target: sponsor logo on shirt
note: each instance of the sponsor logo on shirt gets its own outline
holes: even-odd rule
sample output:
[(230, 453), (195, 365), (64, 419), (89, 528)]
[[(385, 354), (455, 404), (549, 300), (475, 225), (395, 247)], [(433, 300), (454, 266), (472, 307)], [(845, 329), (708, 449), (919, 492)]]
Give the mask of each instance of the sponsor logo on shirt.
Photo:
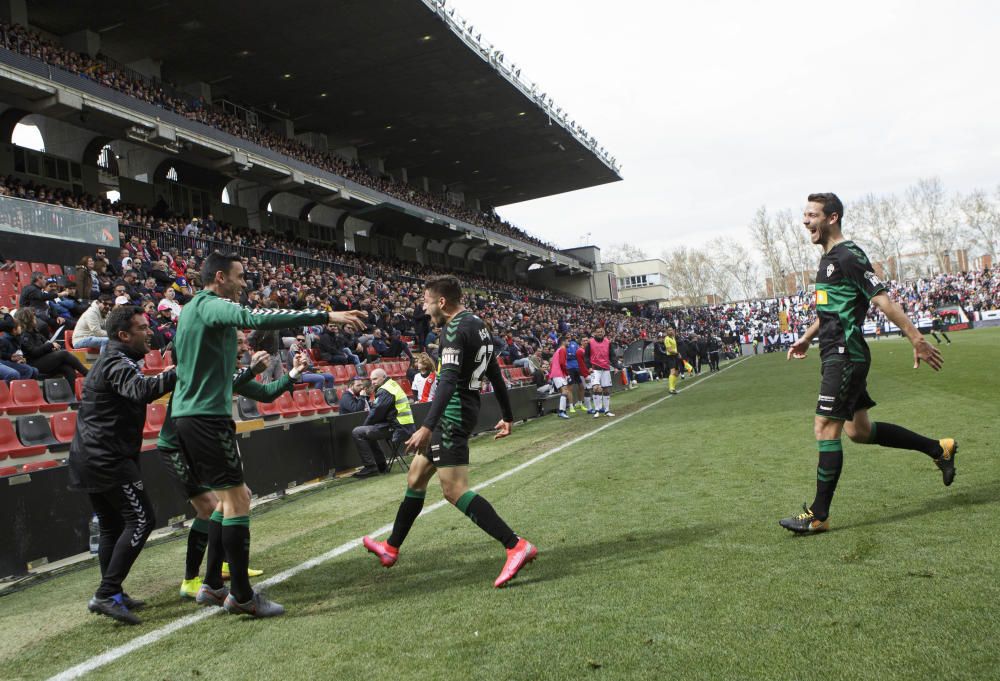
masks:
[(816, 305), (824, 305), (828, 304), (828, 296), (826, 291), (818, 289), (815, 291), (816, 301)]
[(455, 365), (459, 365), (459, 351), (454, 349), (446, 349), (442, 352), (441, 363), (443, 366), (448, 364)]

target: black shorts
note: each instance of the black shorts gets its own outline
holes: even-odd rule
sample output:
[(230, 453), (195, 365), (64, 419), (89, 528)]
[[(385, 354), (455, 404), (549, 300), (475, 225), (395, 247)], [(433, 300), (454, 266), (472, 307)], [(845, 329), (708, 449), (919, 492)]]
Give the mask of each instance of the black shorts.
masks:
[(243, 466), (236, 439), (235, 424), (231, 418), (222, 416), (191, 416), (175, 418), (174, 420), (183, 455), (197, 482), (214, 490), (234, 488), (244, 484)]
[(209, 487), (200, 483), (192, 471), (188, 462), (180, 450), (159, 448), (159, 453), (164, 466), (168, 471), (171, 478), (187, 499), (191, 499), (211, 491)]
[(458, 396), (461, 408), (455, 413), (449, 414), (450, 406), (446, 409), (438, 427), (433, 431), (431, 448), (424, 454), (436, 468), (469, 466), (469, 439), (477, 423), (480, 403), (478, 393), (464, 393)]
[(664, 362), (667, 371), (675, 370), (679, 371), (684, 367), (678, 355), (667, 355)]
[(856, 411), (869, 409), (877, 405), (868, 394), (866, 379), (870, 367), (869, 363), (863, 363), (840, 360), (828, 360), (823, 362), (821, 370), (822, 379), (816, 411), (816, 415), (832, 419), (848, 421), (852, 420)]
[(568, 384), (584, 384), (584, 381), (580, 372), (579, 369), (568, 368)]

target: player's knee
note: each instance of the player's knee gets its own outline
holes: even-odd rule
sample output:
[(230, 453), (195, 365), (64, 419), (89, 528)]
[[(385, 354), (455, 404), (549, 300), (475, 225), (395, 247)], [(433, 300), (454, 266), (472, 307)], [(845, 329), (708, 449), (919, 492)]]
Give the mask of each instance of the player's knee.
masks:
[(445, 498), (450, 504), (455, 505), (466, 490), (459, 485), (448, 483), (442, 481), (442, 492)]

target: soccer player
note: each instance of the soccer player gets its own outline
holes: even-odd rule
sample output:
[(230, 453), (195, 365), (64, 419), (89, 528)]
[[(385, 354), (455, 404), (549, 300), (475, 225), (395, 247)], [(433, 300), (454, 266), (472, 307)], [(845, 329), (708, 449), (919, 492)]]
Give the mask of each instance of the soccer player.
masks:
[(944, 329), (944, 325), (939, 313), (936, 308), (932, 314), (932, 327), (931, 334), (939, 346), (941, 341), (937, 334), (939, 331), (950, 346), (951, 342)]
[(870, 365), (870, 353), (863, 335), (864, 319), (871, 303), (879, 308), (887, 318), (898, 326), (913, 346), (914, 370), (923, 361), (938, 371), (942, 365), (941, 355), (912, 324), (902, 308), (891, 300), (864, 252), (841, 234), (843, 205), (835, 193), (810, 194), (804, 214), (804, 223), (813, 244), (822, 246), (824, 251), (816, 279), (816, 303), (817, 319), (788, 350), (787, 359), (802, 359), (806, 357), (811, 341), (818, 333), (822, 378), (814, 425), (819, 454), (816, 496), (811, 506), (804, 506), (802, 513), (779, 521), (781, 526), (795, 533), (813, 533), (828, 530), (830, 506), (843, 466), (842, 431), (856, 443), (920, 451), (931, 458), (941, 472), (946, 486), (953, 482), (958, 443), (952, 438), (935, 440), (893, 424), (870, 421), (868, 411), (876, 405), (865, 388)]
[[(215, 493), (207, 486), (200, 484), (181, 451), (172, 417), (172, 401), (167, 406), (167, 417), (157, 439), (157, 447), (164, 465), (197, 513), (189, 529), (185, 566), (185, 574), (180, 587), (180, 597), (196, 599), (202, 585), (200, 571), (207, 545), (212, 523), (223, 523), (222, 507)], [(302, 354), (296, 356), (291, 371), (280, 379), (264, 384), (252, 379), (267, 369), (270, 356), (265, 349), (253, 354), (249, 367), (238, 371), (233, 378), (233, 392), (260, 402), (271, 403), (285, 392), (293, 390), (295, 381), (308, 366), (308, 359)], [(248, 351), (246, 335), (241, 331), (237, 331), (237, 358)], [(223, 579), (230, 578), (228, 563), (222, 561), (221, 568)], [(248, 577), (255, 577), (264, 573), (260, 570), (248, 568)], [(213, 556), (212, 560), (222, 560), (223, 556)], [(210, 560), (209, 572), (215, 572)]]
[(605, 336), (605, 328), (598, 327), (593, 330), (593, 337), (588, 341), (585, 352), (591, 368), (590, 379), (590, 384), (595, 406), (594, 418), (599, 418), (602, 413), (609, 417), (615, 416), (610, 409), (610, 403), (612, 383), (611, 370), (611, 356), (610, 339)]
[(576, 339), (575, 334), (570, 334), (565, 350), (566, 354), (566, 362), (570, 392), (570, 401), (568, 412), (572, 415), (577, 407), (584, 408), (583, 395), (584, 381), (581, 372), (581, 366), (580, 357), (581, 345)]
[(676, 330), (672, 327), (668, 327), (663, 341), (666, 353), (666, 365), (669, 371), (668, 385), (670, 394), (675, 395), (679, 393), (676, 389), (678, 373), (681, 366), (681, 359), (678, 350), (676, 335)]
[[(172, 413), (181, 449), (198, 482), (210, 488), (221, 501), (223, 518), (222, 523), (210, 523), (208, 530), (208, 570), (196, 600), (201, 604), (221, 606), (231, 613), (262, 617), (281, 615), (285, 609), (252, 590), (248, 576), (250, 537), (249, 523), (250, 491), (244, 483), (243, 468), (235, 437), (235, 425), (232, 419), (232, 389), (236, 358), (236, 328), (279, 329), (325, 323), (346, 324), (360, 329), (366, 314), (358, 311), (333, 312), (268, 309), (250, 310), (235, 302), (246, 285), (240, 256), (212, 252), (202, 265), (201, 280), (205, 286), (184, 307), (174, 340), (178, 372), (177, 385), (173, 395)], [(227, 589), (223, 583), (221, 566), (223, 554), (229, 561), (232, 585)]]
[(110, 341), (85, 380), (83, 397), (68, 458), (69, 487), (88, 493), (100, 525), (99, 556), (101, 583), (87, 607), (91, 611), (131, 625), (142, 623), (133, 611), (145, 605), (128, 597), (122, 585), (155, 525), (154, 509), (143, 485), (140, 467), (140, 452), (147, 405), (173, 389), (176, 378), (173, 368), (153, 377), (144, 376), (137, 363), (150, 351), (151, 329), (141, 308), (122, 304), (108, 315), (107, 328)]
[(548, 378), (555, 389), (561, 392), (560, 400), (557, 415), (561, 418), (566, 419), (570, 418), (567, 412), (567, 404), (571, 398), (571, 388), (568, 382), (568, 369), (567, 364), (566, 339), (562, 338), (550, 361), (550, 367)]
[[(365, 548), (377, 556), (384, 567), (391, 567), (397, 561), (400, 547), (422, 509), (429, 480), (437, 473), (445, 498), (488, 534), (502, 544), (507, 552), (506, 563), (493, 585), (499, 588), (511, 580), (525, 564), (535, 559), (537, 548), (515, 534), (486, 499), (469, 489), (468, 478), (469, 451), (468, 439), (477, 421), (480, 403), (480, 392), (484, 375), (491, 383), (503, 417), (496, 427), (496, 440), (510, 435), (513, 417), (506, 386), (495, 356), (490, 333), (481, 319), (463, 307), (461, 301), (461, 285), (455, 277), (443, 276), (429, 279), (424, 289), (424, 307), (435, 323), (443, 327), (438, 389), (423, 424), (406, 443), (407, 451), (416, 453), (407, 476), (407, 490), (398, 510), (391, 534), (387, 541), (376, 541), (367, 536), (362, 539)], [(433, 435), (440, 425), (436, 443), (428, 450)]]

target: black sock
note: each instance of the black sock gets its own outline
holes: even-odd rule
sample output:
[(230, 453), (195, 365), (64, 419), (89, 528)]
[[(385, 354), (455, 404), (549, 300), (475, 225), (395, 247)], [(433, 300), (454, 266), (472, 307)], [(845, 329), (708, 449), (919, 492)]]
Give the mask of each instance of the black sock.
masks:
[(200, 573), (201, 564), (208, 544), (208, 537), (209, 521), (199, 518), (195, 518), (191, 526), (188, 537), (184, 580), (189, 580), (197, 577)]
[(226, 517), (222, 523), (222, 541), (229, 564), (230, 570), (230, 591), (237, 602), (244, 603), (252, 598), (253, 590), (250, 584), (248, 574), (250, 543), (249, 516)]
[(886, 447), (906, 449), (922, 452), (935, 459), (939, 458), (944, 453), (938, 441), (925, 437), (898, 425), (881, 422), (877, 422), (872, 425), (871, 443)]
[(456, 507), (464, 513), (476, 524), (488, 534), (497, 540), (508, 549), (512, 549), (516, 546), (518, 538), (511, 529), (499, 516), (488, 501), (470, 489), (456, 502)]
[(810, 508), (817, 520), (825, 520), (829, 514), (829, 510), (841, 472), (843, 464), (843, 454), (841, 442), (837, 440), (822, 440), (818, 441), (819, 451), (819, 460), (817, 470), (817, 489), (814, 501)]
[(222, 564), (226, 558), (222, 535), (222, 526), (223, 516), (221, 512), (215, 510), (210, 517), (207, 534), (208, 543), (206, 569), (205, 576), (203, 583), (213, 589), (220, 589), (224, 584), (222, 577)]
[(421, 490), (414, 490), (408, 487), (403, 500), (399, 506), (391, 534), (387, 541), (389, 545), (398, 549), (404, 541), (414, 522), (419, 515), (423, 507), (426, 492)]

